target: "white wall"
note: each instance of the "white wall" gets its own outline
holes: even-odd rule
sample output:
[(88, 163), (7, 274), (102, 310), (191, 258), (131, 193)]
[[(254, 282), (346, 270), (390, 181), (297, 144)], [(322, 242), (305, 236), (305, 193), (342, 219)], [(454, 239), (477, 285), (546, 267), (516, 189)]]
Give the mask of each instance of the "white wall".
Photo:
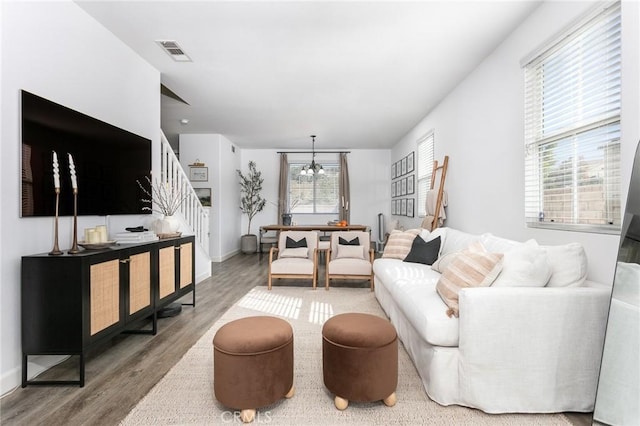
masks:
[[(351, 223), (371, 226), (373, 239), (377, 236), (377, 213), (383, 213), (388, 216), (390, 212), (390, 177), (389, 166), (390, 150), (354, 150), (344, 149), (350, 152), (347, 157), (349, 172), (351, 196)], [(278, 223), (277, 211), (279, 170), (279, 156), (278, 151), (287, 151), (276, 149), (242, 149), (242, 171), (247, 172), (249, 161), (254, 161), (264, 180), (262, 196), (268, 200), (265, 209), (254, 217), (251, 227), (252, 233), (257, 234), (260, 226)], [(327, 221), (337, 219), (337, 215), (310, 215), (294, 214), (292, 220), (298, 224), (325, 224)], [(300, 157), (305, 162), (311, 162), (311, 154), (288, 154), (290, 163)], [(328, 160), (336, 161), (337, 155), (323, 154), (316, 154), (316, 161), (321, 163)], [(246, 233), (247, 217), (243, 214), (242, 221), (242, 234)]]
[(208, 182), (193, 182), (193, 186), (197, 188), (212, 188), (212, 206), (209, 211), (210, 246), (209, 254), (213, 262), (220, 262), (238, 253), (240, 245), (240, 233), (239, 188), (236, 171), (240, 166), (240, 156), (239, 151), (227, 138), (219, 134), (181, 134), (179, 138), (180, 150), (180, 163), (187, 172), (188, 166), (198, 160), (208, 166), (209, 178)]
[[(20, 383), (21, 359), (20, 324), (20, 271), (21, 255), (48, 252), (53, 244), (53, 218), (19, 218), (20, 134), (20, 89), (26, 90), (152, 140), (154, 153), (154, 169), (159, 158), (160, 101), (160, 74), (71, 1), (57, 2), (0, 2), (1, 34), (1, 111), (0, 180), (2, 191), (2, 212), (0, 216), (0, 283), (0, 324), (0, 392), (4, 393)], [(108, 221), (114, 233), (128, 226), (139, 224), (145, 216), (113, 216), (109, 217), (79, 217), (79, 229)], [(71, 220), (63, 217), (60, 223), (60, 247), (67, 250), (71, 245)]]
[[(618, 235), (557, 231), (526, 228), (524, 221), (524, 173), (523, 74), (519, 61), (545, 43), (592, 7), (593, 3), (571, 2), (551, 2), (543, 4), (512, 33), (495, 51), (414, 128), (409, 131), (393, 148), (391, 161), (396, 161), (416, 148), (416, 140), (431, 129), (435, 129), (435, 156), (440, 160), (447, 154), (450, 158), (446, 186), (449, 197), (446, 225), (474, 233), (490, 232), (503, 237), (521, 240), (535, 238), (540, 244), (556, 244), (571, 241), (580, 242), (585, 248), (589, 261), (589, 279), (612, 284), (619, 240)], [(640, 132), (638, 84), (640, 55), (637, 10), (638, 4), (634, 2), (623, 2), (623, 39), (622, 182), (624, 201), (630, 176), (631, 164)], [(405, 228), (419, 226), (422, 218), (402, 219)]]

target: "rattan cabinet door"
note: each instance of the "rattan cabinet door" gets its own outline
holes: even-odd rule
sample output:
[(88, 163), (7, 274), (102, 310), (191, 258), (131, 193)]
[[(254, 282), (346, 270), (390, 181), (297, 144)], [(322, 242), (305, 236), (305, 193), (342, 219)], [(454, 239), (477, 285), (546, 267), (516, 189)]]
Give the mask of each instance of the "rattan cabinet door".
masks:
[(174, 293), (176, 289), (176, 263), (175, 246), (170, 246), (159, 249), (159, 298), (161, 299)]
[(128, 315), (131, 315), (151, 305), (151, 269), (150, 265), (151, 261), (151, 252), (142, 252), (144, 253), (134, 254), (129, 257), (129, 304)]
[(193, 243), (189, 242), (180, 245), (180, 271), (179, 282), (180, 288), (184, 288), (193, 282)]
[(120, 318), (120, 264), (119, 259), (116, 259), (90, 265), (90, 335), (93, 336), (108, 327), (119, 322)]

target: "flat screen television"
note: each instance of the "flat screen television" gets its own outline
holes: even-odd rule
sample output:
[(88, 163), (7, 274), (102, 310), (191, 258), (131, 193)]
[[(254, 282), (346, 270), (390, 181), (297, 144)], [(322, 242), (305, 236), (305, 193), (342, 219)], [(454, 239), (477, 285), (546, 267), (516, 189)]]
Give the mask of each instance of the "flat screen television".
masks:
[(71, 185), (68, 154), (72, 155), (75, 166), (78, 184), (78, 215), (100, 215), (145, 214), (150, 212), (141, 210), (146, 204), (140, 200), (145, 197), (136, 181), (146, 184), (151, 171), (151, 141), (145, 138), (23, 90), (21, 98), (21, 141), (22, 145), (21, 160), (21, 217), (55, 216), (55, 193), (54, 189), (52, 153), (57, 152), (61, 189), (60, 194), (59, 215), (64, 216), (73, 215), (73, 194)]

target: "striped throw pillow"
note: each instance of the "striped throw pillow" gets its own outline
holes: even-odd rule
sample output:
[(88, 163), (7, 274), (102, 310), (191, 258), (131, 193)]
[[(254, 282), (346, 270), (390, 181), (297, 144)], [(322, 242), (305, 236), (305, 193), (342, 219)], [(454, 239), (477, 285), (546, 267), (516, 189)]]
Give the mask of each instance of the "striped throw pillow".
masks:
[(449, 317), (453, 316), (458, 317), (459, 313), (458, 296), (460, 289), (471, 287), (485, 287), (490, 286), (499, 274), (502, 268), (502, 263), (504, 255), (500, 253), (488, 253), (480, 242), (473, 243), (455, 257), (443, 271), (441, 276), (436, 285), (436, 290), (445, 303), (449, 308), (446, 313)]
[(412, 244), (415, 238), (422, 231), (419, 229), (412, 229), (405, 231), (395, 230), (391, 231), (383, 253), (382, 258), (393, 258), (403, 260), (411, 250)]

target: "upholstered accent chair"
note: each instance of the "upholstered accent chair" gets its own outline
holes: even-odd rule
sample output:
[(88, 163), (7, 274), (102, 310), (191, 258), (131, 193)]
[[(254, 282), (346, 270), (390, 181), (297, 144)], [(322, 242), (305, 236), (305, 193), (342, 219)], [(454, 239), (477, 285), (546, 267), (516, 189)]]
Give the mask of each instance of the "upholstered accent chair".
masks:
[(275, 278), (286, 279), (301, 279), (308, 278), (312, 280), (313, 289), (317, 287), (318, 261), (318, 235), (316, 231), (282, 231), (278, 237), (278, 247), (271, 247), (269, 256), (268, 289), (270, 290), (272, 286), (272, 280)]
[(364, 279), (370, 281), (371, 290), (374, 289), (372, 265), (374, 258), (374, 251), (370, 246), (370, 233), (362, 231), (340, 231), (332, 233), (329, 252), (326, 257), (325, 290), (329, 289), (331, 279)]

